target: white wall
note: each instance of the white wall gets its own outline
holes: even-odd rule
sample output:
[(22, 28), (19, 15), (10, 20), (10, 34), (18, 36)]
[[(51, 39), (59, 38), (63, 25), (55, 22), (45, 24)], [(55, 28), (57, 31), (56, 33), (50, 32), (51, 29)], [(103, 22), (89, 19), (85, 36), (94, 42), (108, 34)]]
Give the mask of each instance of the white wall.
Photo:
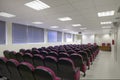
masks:
[(117, 61), (119, 62), (120, 65), (120, 26), (119, 24), (117, 35), (117, 42), (116, 40), (117, 46), (117, 50), (116, 48), (117, 52), (117, 56), (116, 54), (117, 57)]
[(95, 40), (95, 35), (91, 34), (85, 34), (83, 35), (82, 36), (82, 44), (86, 44), (90, 43), (93, 44)]
[[(10, 22), (6, 22), (6, 34), (7, 38), (6, 43), (7, 41), (6, 45), (0, 45), (0, 56), (3, 56), (3, 51), (5, 50), (9, 50), (20, 51), (18, 50), (22, 48), (26, 49), (30, 49), (34, 47), (39, 48), (44, 46), (44, 47), (57, 45), (68, 44), (78, 44), (78, 42), (77, 41), (73, 42), (66, 42), (68, 43), (63, 42), (65, 40), (62, 40), (62, 42), (61, 44), (60, 42), (54, 43), (47, 43), (47, 30), (45, 30), (45, 35), (44, 33), (45, 38), (45, 42), (43, 43), (29, 44), (12, 44), (12, 23)], [(63, 39), (64, 34), (62, 32), (62, 37)], [(78, 39), (73, 39), (76, 40)], [(75, 36), (74, 38), (76, 38)]]
[(96, 34), (95, 37), (95, 42), (99, 45), (101, 45), (103, 43), (111, 43), (112, 41), (112, 35), (110, 34)]

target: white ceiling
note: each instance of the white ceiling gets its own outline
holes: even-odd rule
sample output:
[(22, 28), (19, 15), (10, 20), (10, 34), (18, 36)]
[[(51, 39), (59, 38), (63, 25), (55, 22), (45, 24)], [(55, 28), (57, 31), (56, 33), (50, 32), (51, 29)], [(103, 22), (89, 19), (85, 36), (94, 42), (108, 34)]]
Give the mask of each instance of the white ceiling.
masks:
[[(31, 23), (35, 21), (40, 21), (45, 23), (40, 25), (36, 25), (34, 26), (45, 28), (49, 28), (51, 26), (59, 26), (59, 29), (55, 29), (60, 31), (65, 28), (69, 29), (69, 31), (77, 32), (88, 32), (92, 33), (101, 32), (105, 32), (105, 31), (109, 32), (111, 30), (106, 30), (104, 31), (101, 27), (100, 22), (103, 21), (115, 21), (115, 17), (117, 17), (117, 10), (120, 5), (120, 0), (40, 0), (52, 7), (44, 10), (38, 11), (37, 11), (23, 5), (26, 3), (31, 1), (33, 0), (0, 0), (0, 11), (7, 12), (16, 15), (16, 17), (14, 18), (6, 18), (0, 17), (0, 20), (2, 20), (14, 22), (30, 25), (35, 25)], [(100, 18), (97, 16), (97, 12), (108, 11), (110, 10), (115, 10), (115, 15), (111, 17), (105, 17)], [(61, 22), (56, 19), (62, 17), (70, 17), (73, 19), (71, 21)], [(76, 27), (77, 28), (72, 27), (72, 24), (79, 24), (83, 25), (81, 27), (88, 27), (86, 31), (81, 31), (80, 28), (80, 27)]]

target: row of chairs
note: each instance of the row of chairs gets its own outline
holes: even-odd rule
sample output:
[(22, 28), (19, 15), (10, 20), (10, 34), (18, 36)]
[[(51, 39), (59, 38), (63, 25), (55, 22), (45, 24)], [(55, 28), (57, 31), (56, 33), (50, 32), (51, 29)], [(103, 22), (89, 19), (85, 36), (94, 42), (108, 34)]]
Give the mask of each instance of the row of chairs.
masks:
[(40, 66), (36, 67), (35, 69), (32, 64), (25, 62), (21, 62), (20, 64), (17, 60), (13, 59), (9, 59), (8, 61), (5, 57), (0, 57), (0, 75), (8, 78), (8, 80), (61, 80), (60, 78), (56, 76), (54, 72), (50, 69), (46, 67)]
[[(88, 69), (90, 67), (90, 61), (92, 62), (93, 60), (92, 60), (92, 57), (94, 57), (94, 55), (92, 55), (92, 57), (89, 58), (88, 55), (87, 55), (89, 52), (87, 53), (87, 52), (83, 52), (83, 51), (77, 52), (80, 53), (80, 55), (82, 55), (83, 58), (83, 61), (86, 63), (87, 66), (88, 66)], [(54, 52), (51, 52), (48, 54), (47, 50), (45, 51), (45, 48), (44, 51), (41, 52), (41, 55), (46, 56), (47, 55), (47, 56), (53, 56), (57, 58), (58, 56), (57, 53)], [(34, 54), (39, 54), (39, 51), (36, 51), (36, 49), (35, 48), (31, 50), (26, 50), (26, 52), (28, 52), (31, 53), (31, 51), (34, 52), (32, 54), (34, 53)], [(86, 68), (81, 65), (81, 66), (79, 66), (82, 72), (84, 72), (84, 76), (85, 76), (85, 71), (86, 71)], [(79, 59), (80, 58), (80, 56), (78, 56), (79, 57), (77, 61), (73, 59), (74, 64), (76, 62), (79, 61), (79, 63), (83, 63), (83, 62), (81, 62), (82, 60), (81, 59)], [(66, 54), (59, 54), (59, 57), (63, 56), (62, 57), (67, 57), (68, 58), (69, 55)], [(68, 53), (72, 54), (71, 53), (73, 54), (76, 53), (76, 52), (73, 51), (70, 51), (68, 50)], [(25, 54), (25, 57), (27, 56), (27, 57), (30, 57), (30, 55)], [(94, 52), (95, 54), (99, 52)], [(21, 55), (18, 55), (19, 58)], [(88, 47), (88, 46), (85, 46), (85, 47)], [(10, 53), (13, 53), (13, 52), (10, 52)], [(10, 54), (11, 56), (12, 54)], [(29, 60), (29, 61), (31, 61)], [(75, 65), (77, 65), (75, 64)], [(74, 47), (73, 48), (74, 48)], [(25, 50), (24, 50), (25, 51)], [(33, 50), (33, 51), (32, 50)], [(78, 50), (79, 51), (79, 50)], [(92, 53), (92, 52), (91, 52)], [(54, 53), (54, 54), (53, 54)], [(44, 55), (43, 54), (44, 54)], [(76, 55), (77, 56), (77, 55)], [(20, 59), (21, 59), (21, 58)], [(25, 59), (26, 59), (26, 58)], [(32, 62), (31, 62), (32, 63)], [(79, 64), (80, 65), (80, 64)], [(78, 66), (77, 67), (78, 67)]]
[[(25, 62), (23, 61), (28, 62), (34, 65), (35, 67), (40, 66), (46, 66), (52, 69), (56, 74), (57, 76), (59, 72), (58, 68), (59, 66), (58, 65), (61, 58), (66, 58), (67, 59), (68, 57), (68, 60), (72, 60), (71, 61), (75, 67), (75, 68), (79, 67), (80, 68), (80, 72), (81, 70), (84, 74), (85, 77), (86, 67), (86, 66), (84, 62), (83, 63), (83, 59), (81, 55), (77, 54), (71, 54), (70, 56), (65, 53), (61, 53), (59, 59), (56, 58), (55, 56), (56, 56), (54, 52), (51, 52), (49, 56), (43, 57), (43, 56), (39, 54), (35, 54), (34, 57), (32, 54), (28, 53), (25, 54), (12, 52), (4, 51), (5, 57), (8, 59), (15, 59), (19, 61), (20, 62)], [(7, 52), (8, 54), (5, 53)]]
[[(79, 71), (75, 73), (74, 73), (74, 75), (71, 75), (71, 78), (70, 75), (68, 75), (71, 71), (72, 70), (78, 69), (79, 70), (79, 67), (81, 71), (84, 72), (84, 77), (85, 75), (87, 65), (89, 69), (90, 65), (90, 63), (92, 63), (97, 55), (99, 51), (98, 47), (95, 45), (96, 46), (90, 45), (62, 45), (60, 46), (53, 46), (55, 47), (50, 46), (46, 48), (44, 47), (36, 49), (38, 48), (34, 48), (30, 49), (24, 50), (26, 49), (20, 49), (20, 52), (16, 53), (13, 51), (4, 51), (4, 54), (6, 58), (11, 59), (11, 58), (14, 59), (19, 60), (17, 61), (21, 62), (25, 61), (31, 63), (36, 66), (43, 65), (48, 67), (52, 69), (57, 75), (57, 76), (68, 79), (68, 80), (75, 80), (75, 77), (74, 76), (76, 73), (76, 75), (79, 74)], [(72, 62), (69, 64), (73, 64), (74, 67), (75, 65), (75, 68), (70, 68), (67, 72), (67, 74), (63, 74), (67, 71), (64, 72), (64, 70), (61, 70), (59, 69), (64, 69), (65, 64), (69, 65), (66, 63), (68, 62)], [(65, 59), (62, 63), (62, 64), (65, 63), (62, 67), (58, 66), (59, 61), (61, 58)], [(68, 67), (72, 67), (70, 65), (65, 69), (65, 70), (69, 68)], [(21, 58), (19, 58), (20, 56), (21, 54)], [(57, 68), (56, 66), (57, 64)], [(68, 78), (70, 77), (70, 79)], [(6, 55), (7, 54), (9, 55)]]

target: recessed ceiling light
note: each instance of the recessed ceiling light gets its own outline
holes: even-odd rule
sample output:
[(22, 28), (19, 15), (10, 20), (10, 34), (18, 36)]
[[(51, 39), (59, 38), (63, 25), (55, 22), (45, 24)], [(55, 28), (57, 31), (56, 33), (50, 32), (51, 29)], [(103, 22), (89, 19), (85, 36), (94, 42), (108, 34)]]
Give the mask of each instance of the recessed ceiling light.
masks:
[(114, 10), (110, 11), (100, 12), (98, 12), (98, 17), (102, 17), (109, 16), (113, 16), (115, 12)]
[(15, 15), (4, 12), (0, 12), (0, 16), (10, 18), (15, 17)]
[(86, 28), (79, 28), (82, 30), (88, 29)]
[(31, 22), (34, 24), (43, 24), (43, 22)]
[(60, 28), (57, 26), (51, 26), (51, 28)]
[(67, 31), (69, 29), (63, 29), (63, 31)]
[(68, 21), (73, 20), (69, 17), (64, 17), (62, 18), (58, 18), (58, 20), (63, 21)]
[(110, 26), (104, 26), (101, 28), (106, 29), (108, 29), (112, 27)]
[(81, 26), (81, 24), (74, 24), (71, 26), (76, 27)]
[(35, 10), (41, 10), (45, 9), (50, 8), (50, 6), (46, 4), (39, 0), (34, 0), (34, 1), (26, 3), (25, 6), (29, 7)]
[(99, 24), (111, 24), (113, 22), (110, 21), (106, 21), (108, 22), (102, 22)]

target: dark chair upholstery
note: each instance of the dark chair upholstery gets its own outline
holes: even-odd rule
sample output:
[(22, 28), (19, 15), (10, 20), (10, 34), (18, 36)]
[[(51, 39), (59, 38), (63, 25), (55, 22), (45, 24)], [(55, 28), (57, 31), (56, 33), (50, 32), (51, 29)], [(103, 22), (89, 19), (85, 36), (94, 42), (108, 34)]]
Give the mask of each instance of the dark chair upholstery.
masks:
[(62, 79), (69, 80), (79, 80), (80, 78), (80, 72), (78, 68), (75, 68), (75, 67), (72, 60), (68, 58), (60, 58), (58, 62), (59, 74), (58, 74)]
[(9, 52), (10, 51), (6, 50), (3, 52), (5, 58), (6, 57), (8, 59), (10, 59)]
[(16, 52), (16, 60), (20, 62), (23, 62), (24, 61), (23, 56), (24, 54), (22, 52), (18, 52), (17, 54)]
[(34, 75), (36, 80), (62, 80), (60, 78), (56, 77), (55, 73), (50, 69), (46, 67), (40, 66), (38, 66), (34, 71)]
[(6, 63), (9, 70), (11, 74), (10, 79), (11, 80), (17, 80), (15, 79), (19, 80), (22, 80), (19, 72), (17, 68), (19, 64), (19, 62), (18, 61), (14, 59), (11, 59), (6, 62), (8, 63)]
[(19, 52), (24, 53), (25, 53), (26, 50), (24, 49), (20, 49)]
[(0, 76), (5, 77), (8, 79), (10, 79), (10, 73), (8, 69), (6, 64), (7, 60), (7, 58), (1, 57), (0, 58)]
[(86, 74), (85, 71), (86, 73), (86, 65), (83, 61), (83, 59), (81, 55), (77, 54), (71, 54), (71, 56), (70, 56), (73, 61), (75, 65), (75, 67), (79, 67), (80, 68), (80, 72), (81, 71), (85, 74), (83, 76), (87, 75)]
[(14, 51), (10, 51), (9, 54), (10, 58), (8, 59), (16, 59), (16, 52)]
[(87, 53), (83, 51), (79, 51), (78, 54), (80, 54), (83, 58), (84, 61), (88, 67), (89, 70), (90, 68), (90, 58), (89, 58)]
[(21, 77), (22, 75), (22, 80), (35, 80), (33, 74), (34, 68), (32, 64), (25, 62), (24, 62), (20, 63), (20, 65), (18, 66), (18, 70), (19, 70)]
[(54, 51), (52, 51), (48, 53), (48, 56), (52, 56), (56, 58), (58, 58), (58, 54)]
[(43, 51), (39, 53), (44, 56), (44, 57), (48, 55), (48, 52), (47, 51)]
[(57, 76), (57, 70), (58, 72), (57, 67), (58, 69), (57, 64), (57, 58), (56, 58), (52, 56), (47, 56), (44, 60), (46, 68), (47, 67), (48, 67), (54, 71)]
[(35, 67), (40, 66), (44, 66), (44, 60), (43, 62), (44, 58), (43, 56), (39, 54), (35, 54), (33, 57), (33, 63)]
[(23, 56), (23, 58), (25, 62), (29, 62), (29, 63), (33, 64), (33, 55), (29, 53), (25, 53)]
[(62, 52), (60, 53), (59, 54), (59, 58), (70, 58), (69, 54), (65, 53), (66, 52)]
[(41, 53), (37, 50), (33, 50), (32, 53), (33, 55)]

